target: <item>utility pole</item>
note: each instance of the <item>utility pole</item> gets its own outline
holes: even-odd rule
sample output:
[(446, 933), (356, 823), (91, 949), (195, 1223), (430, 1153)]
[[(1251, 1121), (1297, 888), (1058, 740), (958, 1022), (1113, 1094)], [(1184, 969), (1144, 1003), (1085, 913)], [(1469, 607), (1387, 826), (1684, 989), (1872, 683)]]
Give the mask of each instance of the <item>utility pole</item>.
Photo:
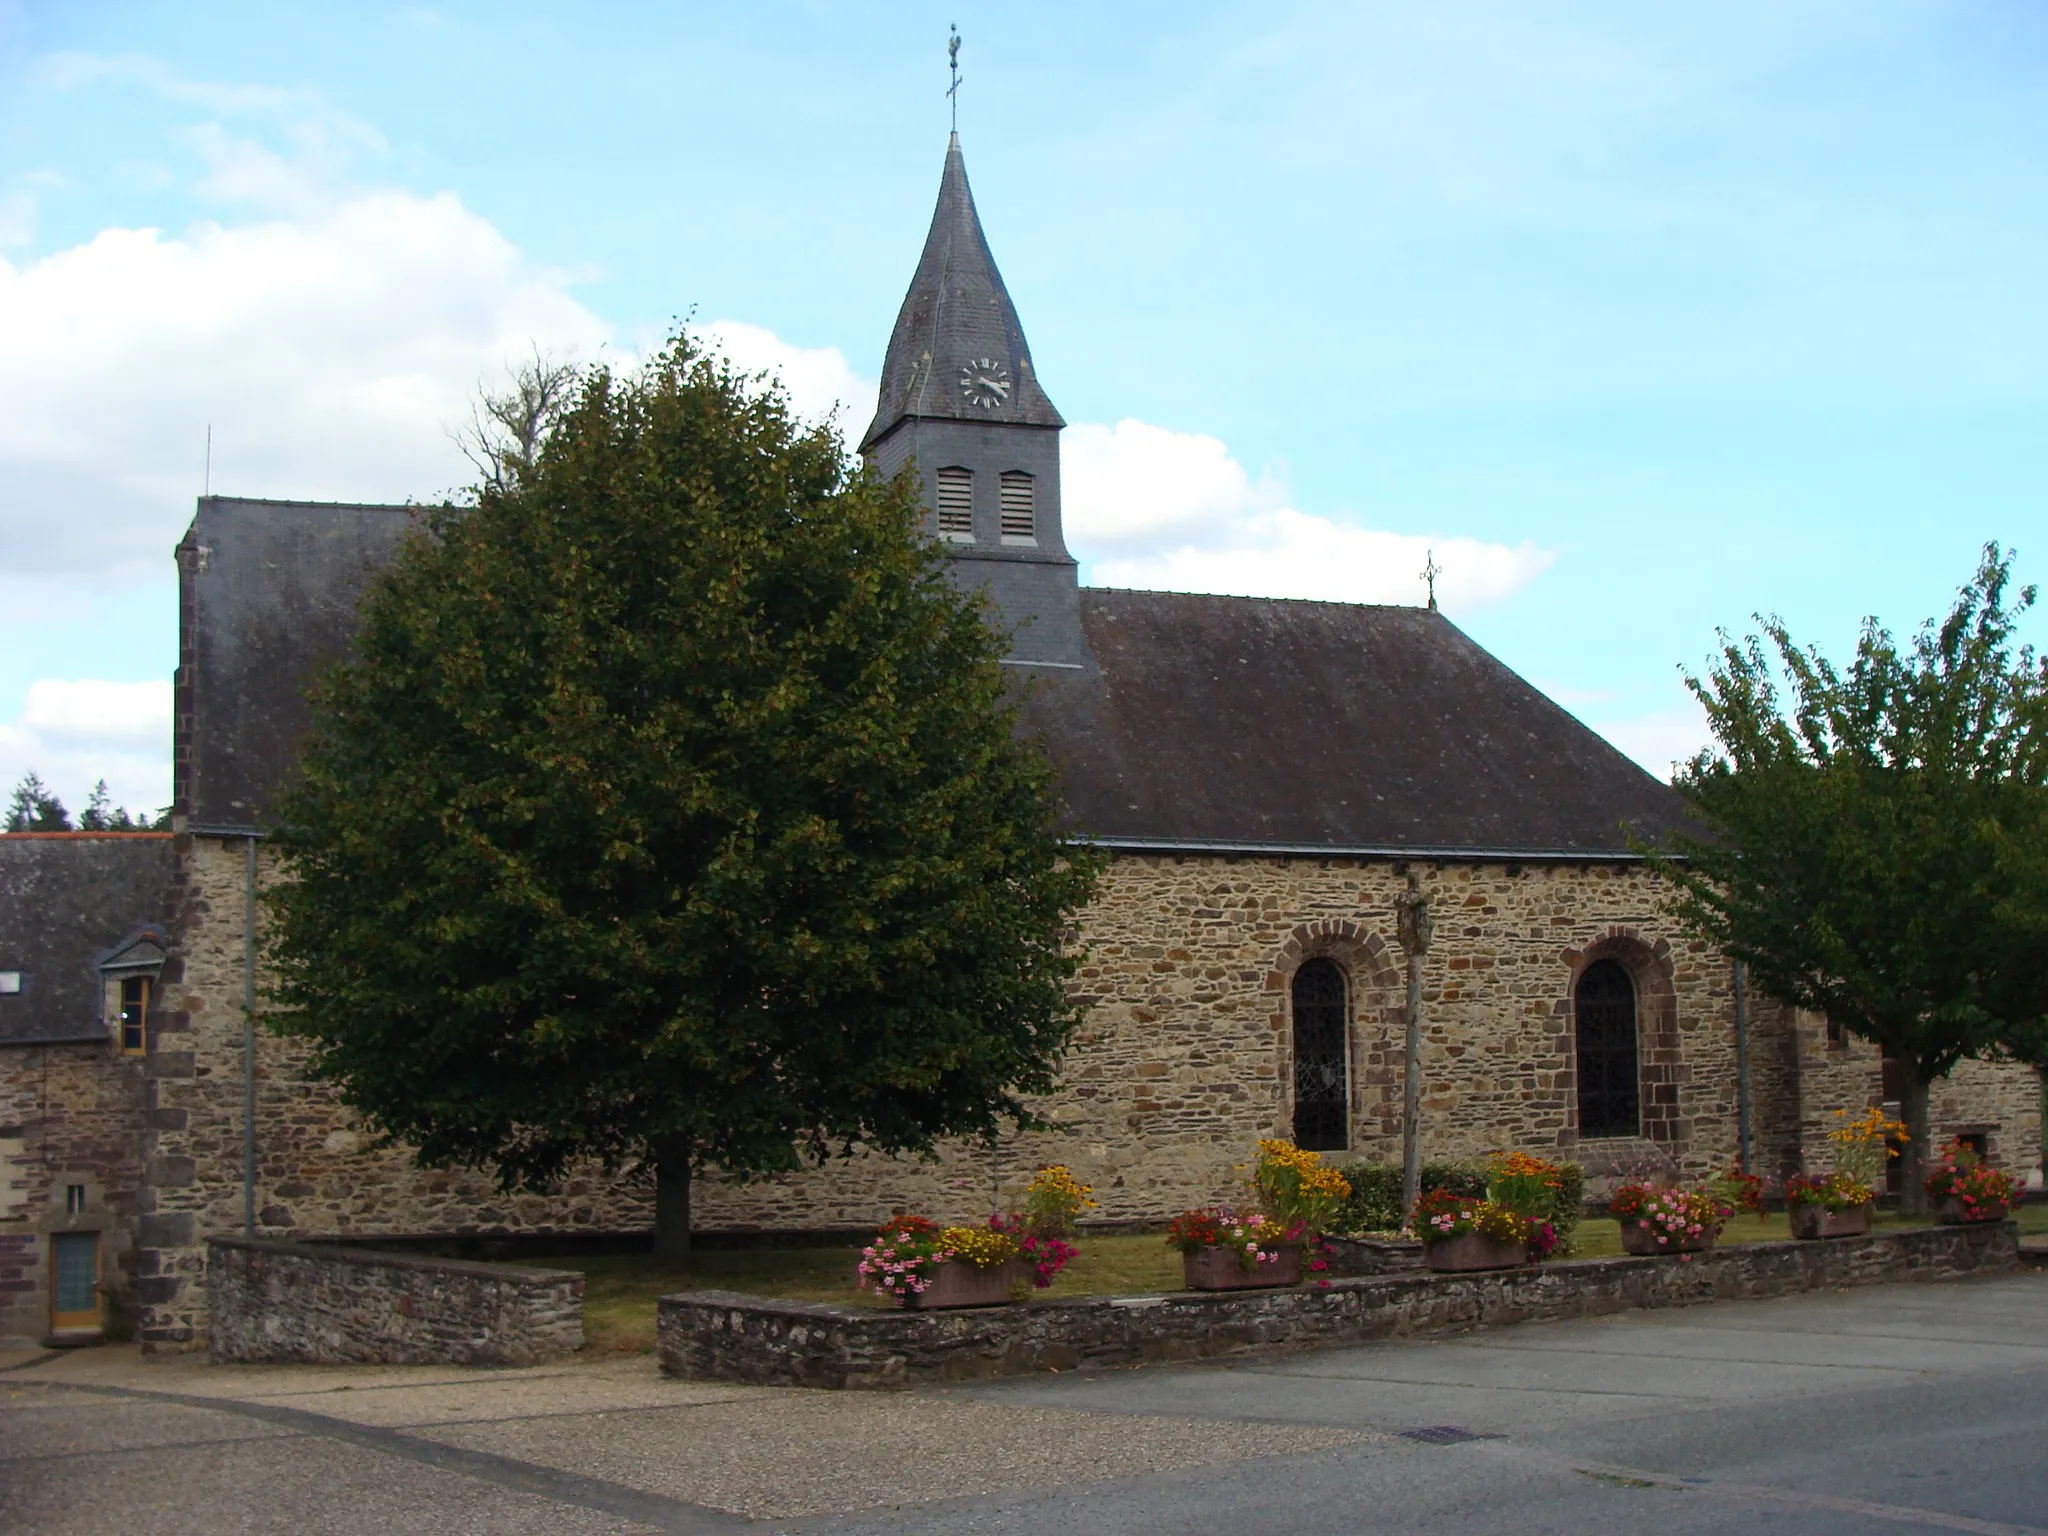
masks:
[(1418, 877), (1412, 872), (1407, 875), (1407, 890), (1396, 899), (1397, 933), (1405, 953), (1407, 966), (1406, 1031), (1404, 1065), (1403, 1136), (1403, 1215), (1405, 1220), (1419, 1196), (1420, 1157), (1419, 1136), (1421, 1015), (1421, 961), (1429, 949), (1433, 928), (1428, 899), (1420, 890)]

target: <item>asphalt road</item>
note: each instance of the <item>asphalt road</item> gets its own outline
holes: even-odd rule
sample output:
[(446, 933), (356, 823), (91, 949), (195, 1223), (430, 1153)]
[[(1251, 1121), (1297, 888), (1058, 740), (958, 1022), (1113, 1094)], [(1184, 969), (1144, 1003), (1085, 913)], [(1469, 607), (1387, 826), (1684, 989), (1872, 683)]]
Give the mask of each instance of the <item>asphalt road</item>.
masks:
[(1765, 1303), (1725, 1304), (1243, 1363), (1035, 1378), (900, 1395), (815, 1393), (666, 1382), (645, 1358), (526, 1371), (222, 1369), (107, 1350), (0, 1364), (0, 1533), (69, 1536), (243, 1532), (425, 1533), (714, 1531), (1251, 1533), (1407, 1532), (1602, 1533), (1957, 1531), (2048, 1536), (2048, 1271), (2006, 1278), (1877, 1288)]

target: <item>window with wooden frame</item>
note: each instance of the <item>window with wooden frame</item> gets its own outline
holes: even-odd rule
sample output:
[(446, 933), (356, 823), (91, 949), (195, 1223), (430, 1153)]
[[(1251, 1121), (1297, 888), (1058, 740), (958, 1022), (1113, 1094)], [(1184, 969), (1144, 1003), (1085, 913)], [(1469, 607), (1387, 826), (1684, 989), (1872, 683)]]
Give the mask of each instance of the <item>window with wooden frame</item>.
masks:
[(103, 1323), (99, 1290), (100, 1272), (100, 1234), (96, 1232), (53, 1233), (50, 1238), (51, 1292), (51, 1322), (53, 1331), (99, 1328)]
[(1027, 472), (1009, 471), (1000, 476), (1000, 531), (1004, 545), (1033, 545), (1037, 543), (1035, 528), (1034, 477)]
[(149, 1004), (150, 980), (143, 976), (130, 976), (120, 981), (120, 1006), (118, 1029), (120, 1049), (125, 1054), (142, 1053), (146, 1048), (146, 1021)]
[(944, 467), (937, 471), (937, 521), (940, 536), (953, 542), (973, 542), (973, 472), (963, 467)]

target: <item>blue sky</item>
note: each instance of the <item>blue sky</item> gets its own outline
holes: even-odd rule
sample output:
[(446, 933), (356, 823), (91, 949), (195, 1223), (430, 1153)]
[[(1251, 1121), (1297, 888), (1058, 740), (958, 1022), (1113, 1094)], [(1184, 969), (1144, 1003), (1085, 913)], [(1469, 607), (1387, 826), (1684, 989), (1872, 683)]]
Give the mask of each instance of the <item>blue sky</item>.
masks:
[(469, 393), (529, 346), (624, 359), (690, 312), (746, 363), (784, 365), (800, 404), (859, 415), (929, 218), (945, 141), (945, 27), (964, 32), (961, 131), (983, 219), (1068, 432), (1069, 537), (1098, 581), (1414, 602), (1423, 551), (1439, 551), (1447, 611), (1480, 641), (1656, 770), (1701, 739), (1677, 675), (1759, 610), (1839, 653), (1868, 612), (1903, 630), (1944, 607), (1987, 538), (2019, 546), (2023, 578), (2048, 575), (2048, 11), (2032, 3), (1165, 5), (387, 6), (0, 4), (0, 777), (35, 765), (75, 804), (98, 772), (138, 805), (168, 797), (167, 680), (176, 658), (171, 553), (202, 483), (209, 422), (217, 491), (319, 499), (435, 497), (466, 478), (448, 437)]

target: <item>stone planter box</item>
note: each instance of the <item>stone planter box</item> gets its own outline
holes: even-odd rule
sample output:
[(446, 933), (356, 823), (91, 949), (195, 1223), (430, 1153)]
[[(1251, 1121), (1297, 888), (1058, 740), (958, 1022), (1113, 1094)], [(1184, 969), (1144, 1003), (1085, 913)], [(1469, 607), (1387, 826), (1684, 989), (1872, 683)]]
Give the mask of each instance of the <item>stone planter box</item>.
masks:
[(1656, 1231), (1637, 1220), (1630, 1220), (1621, 1225), (1621, 1244), (1625, 1253), (1638, 1256), (1652, 1256), (1700, 1252), (1713, 1247), (1719, 1235), (1718, 1231), (1705, 1232), (1698, 1237), (1675, 1236), (1660, 1245)]
[(1018, 1266), (1013, 1262), (982, 1269), (969, 1262), (954, 1260), (938, 1264), (931, 1282), (924, 1291), (900, 1297), (897, 1304), (908, 1309), (924, 1311), (1006, 1305), (1011, 1302), (1013, 1282), (1017, 1279)]
[(1329, 1261), (1333, 1274), (1357, 1276), (1422, 1272), (1425, 1268), (1423, 1245), (1419, 1239), (1399, 1237), (1326, 1237), (1324, 1241), (1329, 1250)]
[(1438, 1273), (1462, 1273), (1523, 1267), (1528, 1263), (1527, 1245), (1525, 1240), (1491, 1238), (1480, 1232), (1470, 1232), (1453, 1237), (1430, 1242), (1425, 1245), (1424, 1256), (1428, 1269)]
[(1284, 1244), (1278, 1246), (1276, 1259), (1247, 1270), (1235, 1251), (1217, 1247), (1208, 1247), (1184, 1254), (1184, 1281), (1187, 1289), (1197, 1291), (1221, 1291), (1267, 1289), (1298, 1285), (1301, 1277), (1301, 1244)]
[(1947, 1196), (1942, 1198), (1937, 1209), (1937, 1219), (1943, 1225), (1962, 1225), (2006, 1220), (2007, 1208), (2002, 1204), (1980, 1204), (1974, 1212), (1967, 1212), (1960, 1198), (1955, 1196)]
[(1793, 1238), (1804, 1240), (1861, 1236), (1869, 1234), (1871, 1221), (1871, 1204), (1866, 1204), (1843, 1211), (1829, 1211), (1821, 1205), (1811, 1203), (1788, 1206), (1788, 1216)]

